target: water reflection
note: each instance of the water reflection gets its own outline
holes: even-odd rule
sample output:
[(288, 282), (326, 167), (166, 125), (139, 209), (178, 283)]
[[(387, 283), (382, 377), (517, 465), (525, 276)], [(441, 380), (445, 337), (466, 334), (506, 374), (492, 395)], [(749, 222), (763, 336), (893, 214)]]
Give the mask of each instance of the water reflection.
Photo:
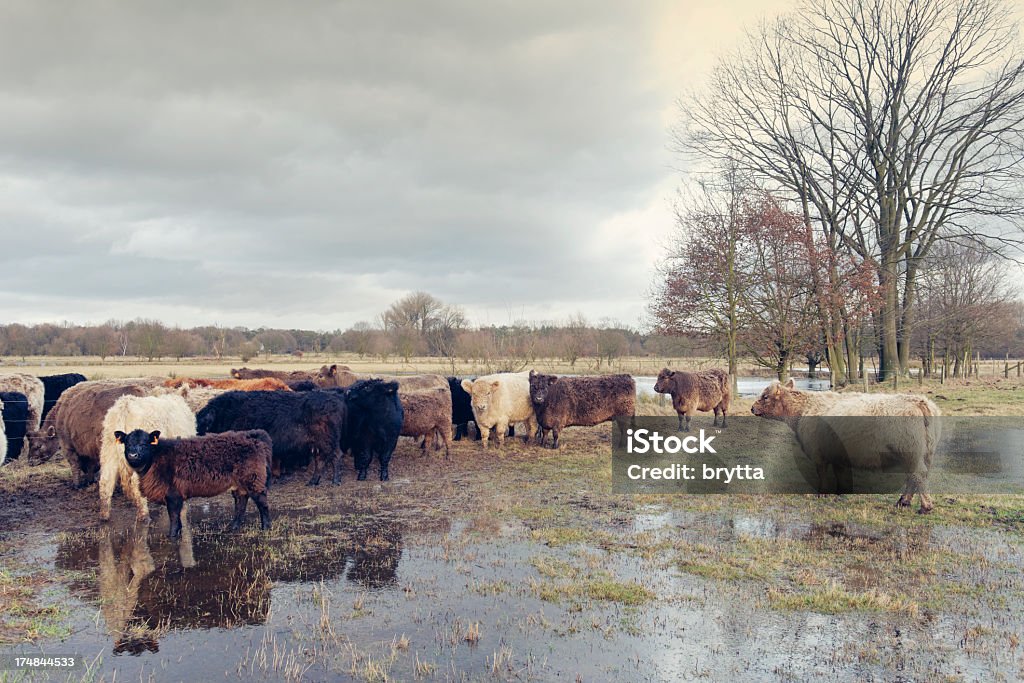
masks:
[(208, 525), (199, 523), (193, 510), (193, 520), (184, 522), (182, 537), (178, 543), (166, 539), (157, 525), (135, 525), (125, 528), (104, 527), (97, 536), (66, 536), (57, 547), (56, 568), (66, 570), (96, 570), (96, 580), (76, 579), (70, 587), (85, 600), (98, 603), (116, 654), (158, 652), (160, 636), (170, 630), (229, 628), (266, 623), (270, 608), (272, 587), (275, 583), (310, 582), (343, 578), (366, 591), (395, 586), (403, 548), (403, 525), (391, 521), (361, 518), (358, 526), (346, 523), (345, 515), (329, 524), (301, 523), (301, 518), (283, 532), (270, 535), (221, 533), (219, 520)]

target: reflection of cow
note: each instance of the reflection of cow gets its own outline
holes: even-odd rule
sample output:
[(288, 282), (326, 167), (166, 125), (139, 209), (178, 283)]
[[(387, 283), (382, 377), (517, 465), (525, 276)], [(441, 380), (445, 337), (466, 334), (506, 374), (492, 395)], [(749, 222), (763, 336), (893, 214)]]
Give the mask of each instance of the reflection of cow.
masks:
[(103, 528), (97, 545), (98, 575), (98, 587), (100, 595), (100, 607), (109, 633), (114, 639), (114, 653), (129, 652), (136, 654), (146, 650), (153, 652), (158, 651), (158, 643), (144, 623), (134, 623), (132, 618), (136, 608), (142, 583), (156, 569), (148, 544), (148, 525), (136, 524), (117, 536), (119, 541), (119, 554), (114, 551), (114, 531), (109, 527)]
[(352, 537), (351, 562), (345, 575), (348, 580), (367, 589), (377, 589), (397, 584), (397, 568), (401, 558), (403, 546), (401, 530), (395, 525), (379, 527), (368, 527), (354, 530)]

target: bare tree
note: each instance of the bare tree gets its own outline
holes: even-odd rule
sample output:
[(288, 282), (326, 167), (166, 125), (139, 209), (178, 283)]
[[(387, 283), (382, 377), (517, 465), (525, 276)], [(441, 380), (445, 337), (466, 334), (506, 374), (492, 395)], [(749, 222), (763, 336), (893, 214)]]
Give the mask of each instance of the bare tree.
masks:
[(828, 261), (812, 267), (812, 283), (829, 361), (835, 375), (843, 335), (852, 329), (841, 304), (842, 278), (832, 265), (847, 250), (874, 267), (881, 296), (874, 322), (880, 358), (880, 380), (892, 372), (906, 371), (921, 266), (937, 241), (979, 234), (978, 216), (1005, 222), (986, 221), (985, 235), (998, 244), (1019, 243), (1021, 161), (1024, 138), (1024, 66), (1008, 6), (1000, 0), (806, 0), (795, 14), (765, 24), (751, 34), (744, 48), (718, 65), (710, 89), (682, 106), (681, 126), (675, 131), (680, 150), (698, 157), (732, 164), (789, 193), (800, 202), (808, 230), (817, 228), (830, 248)]

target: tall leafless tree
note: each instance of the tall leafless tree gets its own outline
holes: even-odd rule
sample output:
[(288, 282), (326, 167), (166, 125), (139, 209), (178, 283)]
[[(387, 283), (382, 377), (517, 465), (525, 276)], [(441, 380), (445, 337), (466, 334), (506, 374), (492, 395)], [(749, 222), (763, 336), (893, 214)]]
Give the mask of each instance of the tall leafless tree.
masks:
[(795, 13), (766, 23), (750, 33), (744, 47), (718, 64), (708, 89), (681, 103), (681, 121), (674, 134), (680, 151), (697, 158), (735, 165), (771, 186), (788, 192), (800, 203), (808, 231), (817, 230), (829, 248), (826, 259), (811, 269), (816, 303), (833, 377), (846, 374), (841, 349), (852, 329), (843, 306), (843, 280), (836, 265), (848, 251), (874, 267), (880, 296), (874, 323), (880, 358), (880, 378), (906, 369), (913, 330), (920, 268), (937, 241), (983, 234), (988, 244), (1020, 244), (1022, 157), (1024, 149), (1024, 64), (1009, 6), (1001, 0), (805, 0)]

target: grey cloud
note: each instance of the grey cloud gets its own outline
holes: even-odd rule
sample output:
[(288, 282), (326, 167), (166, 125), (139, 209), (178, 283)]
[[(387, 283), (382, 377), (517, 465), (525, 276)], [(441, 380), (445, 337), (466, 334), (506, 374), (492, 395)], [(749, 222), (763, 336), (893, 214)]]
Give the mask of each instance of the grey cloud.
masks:
[[(586, 249), (602, 222), (658, 201), (658, 187), (670, 176), (661, 113), (675, 95), (653, 88), (651, 37), (660, 6), (623, 3), (201, 3), (79, 3), (57, 6), (25, 2), (0, 7), (0, 194), (5, 248), (0, 256), (7, 277), (0, 314), (9, 319), (76, 319), (102, 311), (123, 310), (119, 317), (151, 316), (158, 310), (187, 325), (227, 319), (256, 326), (277, 319), (308, 327), (335, 328), (366, 318), (406, 291), (423, 288), (484, 318), (516, 310), (540, 318), (564, 317), (578, 310), (635, 322), (651, 272), (648, 251), (622, 248), (605, 254)], [(622, 236), (622, 244), (652, 238), (640, 233)]]

